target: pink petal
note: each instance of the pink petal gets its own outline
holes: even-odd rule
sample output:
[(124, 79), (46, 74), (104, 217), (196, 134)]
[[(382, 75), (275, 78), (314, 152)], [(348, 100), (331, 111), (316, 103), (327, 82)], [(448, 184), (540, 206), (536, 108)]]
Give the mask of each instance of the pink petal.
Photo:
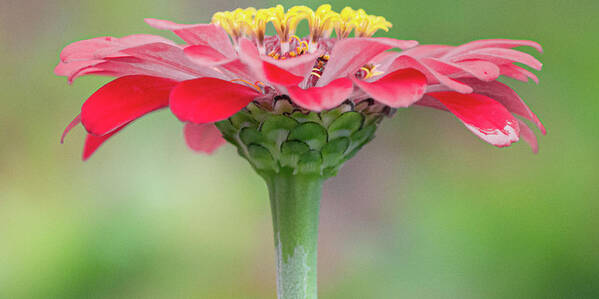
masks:
[(527, 46), (532, 47), (542, 53), (542, 47), (537, 43), (533, 41), (523, 40), (496, 39), (487, 39), (483, 40), (473, 41), (454, 48), (452, 51), (450, 51), (443, 56), (444, 58), (456, 56), (471, 51), (479, 49), (488, 48), (512, 48), (522, 46)]
[[(71, 81), (82, 76), (93, 74), (98, 75), (96, 74), (118, 77), (133, 75), (143, 75), (168, 78), (178, 81), (182, 81), (192, 79), (197, 77), (197, 75), (190, 74), (187, 70), (180, 70), (162, 62), (156, 62), (134, 57), (111, 58), (103, 62), (81, 69), (76, 73), (69, 77)], [(219, 73), (215, 75), (225, 76)]]
[(539, 80), (537, 76), (531, 72), (523, 68), (513, 64), (505, 64), (500, 66), (499, 65), (501, 75), (503, 75), (507, 77), (513, 78), (520, 81), (527, 82), (529, 78), (533, 80), (534, 82), (538, 84)]
[(418, 45), (418, 46), (411, 48), (401, 52), (403, 54), (415, 58), (433, 57), (438, 58), (455, 48), (456, 47), (444, 45)]
[(388, 70), (390, 72), (401, 69), (412, 68), (417, 70), (424, 74), (427, 78), (430, 84), (440, 83), (450, 88), (451, 89), (461, 93), (470, 93), (474, 90), (467, 85), (452, 79), (445, 75), (441, 74), (432, 68), (409, 56), (401, 55), (391, 65)]
[(67, 126), (63, 132), (61, 136), (60, 142), (61, 144), (64, 143), (64, 140), (67, 134), (76, 126), (81, 123), (81, 117), (79, 113)]
[(420, 99), (425, 92), (427, 80), (425, 76), (417, 70), (411, 69), (402, 69), (389, 74), (378, 80), (370, 83), (356, 78), (352, 76), (353, 82), (370, 96), (379, 102), (395, 108), (403, 107), (407, 107)]
[(484, 81), (491, 81), (497, 79), (500, 73), (499, 67), (492, 63), (484, 61), (477, 60), (465, 61), (457, 63), (454, 63), (434, 58), (423, 58), (421, 61), (431, 68), (435, 69), (436, 71), (445, 75), (450, 75), (454, 78), (465, 77), (465, 75), (469, 75)]
[(231, 78), (232, 79), (244, 79), (251, 82), (260, 81), (254, 73), (252, 69), (245, 64), (239, 59), (235, 59), (231, 61), (223, 64), (218, 67), (222, 69), (223, 73), (227, 74), (227, 77), (223, 79)]
[(97, 136), (92, 134), (88, 134), (85, 141), (84, 148), (82, 156), (82, 160), (84, 161), (88, 160), (95, 151), (106, 141), (115, 134), (116, 134), (128, 124), (124, 124), (124, 125), (103, 136)]
[(82, 123), (89, 133), (99, 136), (107, 134), (128, 123), (152, 111), (168, 106), (169, 94), (172, 88), (176, 85), (176, 81), (163, 78), (140, 75), (135, 75), (131, 76), (127, 76), (116, 79), (105, 85), (93, 94), (82, 106), (81, 119)]
[(377, 70), (384, 71), (388, 70), (387, 69), (392, 63), (395, 59), (400, 56), (400, 52), (386, 51), (388, 52), (383, 52), (374, 57), (371, 61), (371, 63), (377, 66)]
[(462, 69), (465, 73), (469, 74), (478, 79), (484, 81), (491, 81), (495, 80), (499, 77), (500, 73), (500, 68), (494, 64), (486, 61), (474, 60), (464, 61), (454, 64)]
[(345, 77), (354, 73), (357, 69), (370, 62), (374, 57), (387, 50), (394, 48), (399, 48), (403, 49), (413, 47), (417, 45), (417, 41), (405, 41), (387, 38), (347, 38), (336, 42), (331, 51), (330, 58), (321, 77), (317, 82), (317, 86), (323, 86), (337, 78)]
[(239, 58), (242, 63), (246, 65), (250, 73), (254, 75), (256, 80), (262, 81), (266, 81), (266, 79), (263, 68), (263, 61), (255, 44), (251, 41), (245, 38), (241, 38), (238, 42), (239, 50)]
[(178, 24), (170, 21), (147, 18), (149, 19), (145, 19), (146, 23), (155, 28), (163, 30), (168, 30), (172, 31), (180, 37), (186, 42), (191, 45), (206, 45), (211, 47), (222, 54), (226, 57), (231, 57), (235, 56), (235, 51), (233, 48), (229, 37), (223, 28), (214, 24)]
[(111, 37), (99, 37), (75, 42), (68, 45), (61, 51), (60, 56), (60, 60), (64, 62), (68, 62), (72, 61), (81, 60), (94, 59), (94, 53), (99, 49), (113, 46), (117, 38)]
[(187, 80), (202, 76), (206, 76), (220, 78), (224, 79), (229, 78), (222, 72), (210, 67), (203, 67), (196, 64), (186, 57), (182, 49), (176, 46), (162, 43), (154, 43), (126, 49), (121, 51), (129, 56), (111, 57), (103, 60), (77, 61), (66, 64), (60, 63), (55, 70), (56, 74), (68, 76), (70, 82), (79, 77), (90, 74), (98, 74), (118, 77), (130, 75), (144, 75), (169, 78), (180, 81)]
[(524, 64), (539, 71), (542, 67), (542, 63), (531, 55), (526, 53), (511, 49), (491, 48), (486, 48), (468, 52), (464, 54), (452, 57), (451, 61), (457, 62), (467, 60), (473, 60), (473, 59), (489, 61), (499, 65), (509, 63), (516, 62)]
[(211, 47), (202, 45), (195, 45), (184, 48), (185, 55), (192, 61), (200, 65), (206, 66), (217, 65), (232, 61), (232, 59), (226, 57), (221, 53)]
[(442, 104), (459, 119), (463, 122), (466, 127), (476, 135), (485, 141), (499, 147), (509, 146), (510, 144), (519, 140), (519, 128), (517, 119), (503, 106), (491, 98), (478, 94), (462, 94), (454, 92), (435, 92), (427, 94), (443, 103)]
[(69, 62), (85, 60), (101, 59), (110, 56), (119, 56), (118, 52), (123, 49), (150, 43), (160, 42), (170, 44), (174, 44), (172, 41), (160, 36), (145, 34), (136, 34), (120, 38), (108, 37), (101, 37), (75, 42), (66, 46), (62, 51), (60, 55), (61, 62)]
[(540, 129), (543, 134), (546, 134), (546, 130), (538, 118), (530, 109), (516, 92), (506, 85), (498, 81), (488, 82), (482, 82), (475, 79), (462, 79), (463, 82), (473, 87), (476, 93), (484, 95), (493, 98), (507, 108), (509, 111), (521, 116), (533, 122)]
[(145, 18), (144, 21), (150, 26), (157, 29), (162, 30), (168, 30), (170, 31), (186, 29), (192, 28), (199, 25), (204, 25), (202, 24), (179, 24), (171, 21), (151, 18)]
[(313, 68), (317, 58), (323, 55), (324, 51), (321, 50), (316, 52), (312, 53), (305, 54), (295, 57), (282, 60), (281, 59), (277, 60), (269, 56), (263, 56), (262, 59), (267, 62), (298, 76), (305, 77)]
[[(96, 74), (100, 73), (114, 75), (121, 74), (96, 68), (97, 64), (105, 63), (108, 59), (123, 58), (131, 57), (122, 50), (156, 43), (168, 45), (178, 48), (172, 41), (159, 36), (144, 34), (137, 34), (120, 38), (104, 37), (86, 40), (74, 43), (67, 46), (61, 53), (61, 61), (55, 69), (55, 73), (60, 76), (67, 76), (70, 83), (78, 77), (92, 73)], [(138, 73), (128, 73), (132, 75)]]
[(54, 69), (54, 73), (59, 76), (66, 76), (71, 83), (75, 78), (75, 77), (81, 70), (92, 67), (96, 65), (104, 62), (104, 60), (82, 60), (80, 61), (75, 61), (67, 63), (61, 61)]
[(99, 58), (116, 57), (122, 57), (127, 55), (121, 52), (122, 50), (147, 44), (158, 43), (162, 43), (171, 45), (176, 47), (176, 43), (170, 40), (160, 36), (145, 34), (136, 34), (123, 37), (118, 39), (118, 43), (114, 47), (104, 48), (100, 49), (95, 52), (95, 56)]
[(182, 49), (176, 46), (163, 43), (153, 43), (123, 50), (122, 52), (143, 60), (141, 62), (148, 62), (169, 70), (175, 70), (186, 73), (193, 76), (198, 77), (208, 76), (213, 77), (223, 77), (223, 75), (215, 70), (207, 67), (201, 67), (194, 63), (186, 57)]
[(184, 127), (184, 134), (185, 140), (189, 148), (197, 152), (203, 152), (201, 153), (211, 154), (226, 142), (223, 138), (219, 130), (212, 124), (200, 124), (186, 123)]
[(333, 81), (327, 85), (322, 87), (314, 87), (306, 89), (303, 89), (296, 86), (288, 87), (288, 94), (294, 103), (300, 106), (313, 111), (319, 111), (336, 107), (346, 100), (351, 94), (353, 90), (352, 81), (346, 78), (340, 78)]
[(537, 138), (533, 131), (531, 129), (526, 123), (520, 120), (518, 120), (518, 121), (520, 128), (520, 137), (527, 143), (528, 143), (532, 150), (534, 154), (538, 153), (538, 143)]
[(183, 122), (190, 122), (200, 124), (217, 122), (228, 118), (249, 104), (255, 98), (261, 95), (261, 93), (249, 87), (227, 81), (214, 78), (200, 78), (181, 82), (172, 90), (170, 97), (170, 107), (172, 112)]

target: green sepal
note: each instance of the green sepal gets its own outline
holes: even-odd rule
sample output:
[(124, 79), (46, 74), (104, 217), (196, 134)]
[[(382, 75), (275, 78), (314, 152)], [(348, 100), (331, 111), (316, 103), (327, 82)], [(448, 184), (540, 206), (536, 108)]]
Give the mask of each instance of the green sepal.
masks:
[(327, 143), (328, 136), (327, 132), (323, 126), (317, 123), (313, 122), (306, 122), (295, 127), (290, 133), (288, 137), (289, 140), (298, 140), (303, 142), (309, 146), (313, 150), (320, 150), (323, 145)]
[(334, 139), (338, 137), (348, 137), (355, 132), (361, 128), (364, 118), (362, 114), (358, 112), (350, 111), (342, 114), (332, 122), (328, 128), (329, 138)]
[(336, 175), (340, 167), (374, 137), (377, 126), (383, 117), (382, 109), (374, 110), (372, 102), (367, 102), (356, 105), (345, 103), (333, 109), (319, 112), (307, 111), (293, 105), (288, 99), (283, 97), (276, 100), (271, 104), (252, 103), (229, 119), (215, 123), (227, 141), (236, 146), (240, 155), (246, 158), (255, 169), (264, 176), (276, 173), (287, 173), (295, 175), (306, 175), (322, 177), (330, 177)]
[(262, 146), (255, 144), (251, 144), (247, 147), (248, 151), (250, 160), (256, 169), (264, 171), (268, 171), (271, 170), (278, 173), (279, 169), (278, 166), (274, 159), (269, 150)]
[(281, 166), (293, 169), (297, 168), (298, 163), (300, 159), (301, 155), (309, 151), (310, 151), (310, 147), (306, 144), (300, 141), (296, 140), (291, 140), (289, 141), (285, 141), (281, 146), (281, 151), (280, 162)]

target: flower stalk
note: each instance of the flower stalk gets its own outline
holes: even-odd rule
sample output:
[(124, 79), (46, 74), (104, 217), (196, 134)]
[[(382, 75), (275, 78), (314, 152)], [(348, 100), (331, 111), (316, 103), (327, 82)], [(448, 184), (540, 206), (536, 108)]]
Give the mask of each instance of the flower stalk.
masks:
[(279, 299), (317, 299), (317, 259), (319, 214), (322, 185), (325, 179), (319, 176), (301, 175), (294, 175), (289, 172), (264, 176), (270, 196), (276, 254), (277, 292)]
[(293, 104), (285, 97), (279, 97), (271, 107), (256, 102), (229, 118), (216, 124), (225, 139), (237, 147), (239, 152), (265, 181), (269, 191), (271, 206), (276, 256), (277, 288), (278, 299), (317, 299), (317, 257), (319, 212), (323, 182), (328, 178), (335, 176), (340, 167), (374, 137), (377, 125), (385, 115), (389, 115), (393, 111), (371, 101), (365, 101), (358, 105), (344, 104), (337, 108), (316, 113), (304, 110)]

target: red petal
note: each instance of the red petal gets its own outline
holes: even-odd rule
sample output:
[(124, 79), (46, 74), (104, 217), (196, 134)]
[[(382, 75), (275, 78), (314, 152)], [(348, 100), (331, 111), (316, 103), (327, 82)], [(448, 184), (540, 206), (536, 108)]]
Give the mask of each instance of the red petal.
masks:
[(263, 71), (266, 78), (269, 82), (285, 86), (290, 86), (297, 85), (303, 81), (303, 77), (297, 76), (285, 70), (267, 62), (263, 62)]
[(226, 142), (223, 138), (219, 130), (212, 124), (200, 124), (186, 123), (184, 127), (184, 134), (185, 140), (189, 148), (195, 151), (204, 153), (211, 154)]
[(484, 95), (493, 98), (507, 108), (511, 112), (523, 117), (533, 122), (540, 129), (543, 134), (546, 134), (546, 130), (538, 118), (525, 103), (517, 93), (508, 86), (498, 81), (488, 82), (483, 82), (473, 79), (462, 79), (463, 82), (473, 87), (476, 93)]
[(61, 136), (60, 142), (61, 144), (64, 143), (64, 140), (67, 134), (76, 126), (81, 123), (81, 115), (79, 114), (69, 123), (63, 132)]
[(466, 127), (476, 135), (485, 141), (496, 146), (501, 147), (507, 146), (514, 142), (518, 141), (520, 131), (517, 120), (504, 106), (492, 99), (483, 95), (477, 94), (462, 94), (455, 92), (433, 92), (435, 93), (427, 93), (439, 101), (451, 112), (463, 122)]
[(125, 127), (128, 123), (105, 135), (101, 136), (96, 136), (88, 133), (85, 141), (84, 148), (82, 156), (83, 162), (90, 158), (93, 153), (106, 141), (115, 134)]
[(415, 103), (414, 104), (414, 105), (432, 108), (445, 111), (449, 110), (440, 102), (427, 94), (425, 94), (420, 100)]
[(261, 93), (249, 87), (227, 81), (214, 78), (199, 78), (194, 80), (183, 81), (173, 88), (170, 97), (170, 107), (172, 112), (182, 121), (196, 123), (211, 123), (226, 119), (246, 106), (255, 98), (261, 95)]
[(405, 41), (388, 38), (347, 38), (336, 42), (331, 51), (330, 58), (321, 77), (317, 82), (317, 86), (323, 86), (335, 79), (352, 74), (359, 68), (368, 63), (375, 57), (385, 51), (394, 48), (409, 48), (417, 45), (416, 41)]
[(322, 87), (314, 87), (306, 89), (302, 89), (296, 86), (288, 87), (288, 93), (294, 103), (307, 109), (315, 111), (319, 111), (336, 107), (348, 98), (351, 94), (353, 90), (353, 86), (351, 80), (344, 78), (340, 78), (333, 81), (327, 85)]
[(360, 80), (354, 77), (352, 79), (355, 84), (377, 101), (389, 106), (396, 108), (409, 106), (420, 99), (425, 92), (427, 80), (425, 76), (417, 70), (411, 69), (402, 69), (389, 74), (374, 82), (368, 82)]
[(152, 111), (168, 106), (169, 96), (170, 90), (176, 85), (175, 81), (163, 78), (140, 75), (133, 75), (119, 78), (105, 85), (93, 94), (82, 106), (81, 119), (84, 126), (90, 133), (100, 136), (107, 134), (127, 123), (144, 115)]

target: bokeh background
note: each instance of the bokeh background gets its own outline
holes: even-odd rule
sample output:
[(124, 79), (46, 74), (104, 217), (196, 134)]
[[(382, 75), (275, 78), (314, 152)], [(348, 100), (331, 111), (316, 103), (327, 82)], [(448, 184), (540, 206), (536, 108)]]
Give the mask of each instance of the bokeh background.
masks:
[[(390, 33), (379, 34), (429, 43), (460, 44), (474, 39), (499, 37), (536, 40), (545, 47), (540, 85), (510, 82), (548, 127), (548, 135), (540, 138), (540, 152), (535, 156), (523, 141), (507, 149), (497, 149), (478, 140), (450, 114), (418, 107), (400, 110), (396, 118), (385, 121), (376, 139), (352, 160), (325, 187), (321, 219), (320, 290), (321, 298), (599, 298), (599, 110), (598, 89), (599, 54), (599, 1), (591, 0), (482, 1), (478, 0), (441, 1), (331, 1), (336, 10), (348, 5), (387, 17), (394, 25)], [(252, 6), (272, 6), (273, 2), (173, 0), (98, 1), (0, 0), (0, 298), (274, 298), (275, 278), (269, 207), (265, 185), (229, 145), (212, 156), (195, 155), (185, 147), (179, 122), (167, 111), (149, 114), (112, 139), (88, 163), (79, 161), (85, 132), (79, 126), (61, 146), (58, 137), (67, 123), (75, 116), (85, 98), (110, 79), (97, 77), (82, 78), (69, 87), (64, 79), (53, 74), (60, 50), (70, 42), (98, 36), (148, 33), (175, 36), (150, 28), (143, 21), (144, 17), (164, 18), (184, 23), (208, 22), (213, 11)], [(316, 8), (320, 3), (308, 1), (300, 3)]]

